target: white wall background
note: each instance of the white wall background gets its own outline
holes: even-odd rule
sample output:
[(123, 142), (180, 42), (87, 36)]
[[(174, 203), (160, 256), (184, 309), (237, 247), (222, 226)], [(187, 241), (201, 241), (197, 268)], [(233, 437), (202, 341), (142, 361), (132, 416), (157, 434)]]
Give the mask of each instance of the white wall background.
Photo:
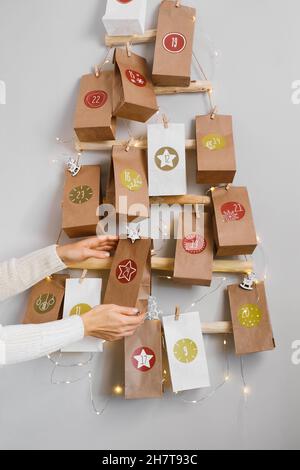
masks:
[[(239, 363), (230, 344), (231, 381), (212, 398), (201, 405), (184, 404), (169, 393), (161, 400), (127, 401), (113, 397), (104, 415), (97, 417), (90, 408), (87, 381), (67, 386), (50, 386), (50, 362), (46, 359), (0, 369), (0, 449), (117, 449), (155, 449), (299, 448), (299, 406), (300, 368), (291, 364), (291, 342), (300, 338), (299, 291), (297, 266), (299, 234), (299, 128), (300, 106), (291, 104), (291, 82), (300, 78), (299, 50), (300, 36), (299, 23), (300, 6), (298, 0), (188, 0), (199, 9), (195, 50), (211, 76), (213, 72), (219, 111), (234, 114), (238, 167), (237, 184), (246, 184), (250, 192), (257, 228), (268, 256), (269, 273), (267, 283), (270, 309), (278, 348), (273, 352), (245, 358), (245, 371), (251, 394), (246, 406), (243, 399)], [(59, 231), (64, 153), (70, 145), (60, 146), (55, 142), (56, 135), (68, 140), (72, 137), (72, 123), (78, 79), (105, 56), (104, 33), (101, 22), (106, 2), (102, 0), (0, 0), (0, 78), (7, 84), (7, 104), (0, 106), (0, 176), (1, 232), (0, 259), (16, 256), (55, 242)], [(187, 138), (193, 137), (193, 116), (207, 111), (205, 98), (197, 95), (162, 97), (160, 103), (174, 121), (187, 123)], [(122, 356), (109, 348), (95, 363), (95, 397), (99, 407), (105, 393), (122, 380)], [(165, 313), (173, 313), (175, 304), (185, 305), (203, 294), (202, 288), (184, 288), (156, 278), (153, 288)], [(223, 288), (200, 305), (202, 320), (227, 319), (229, 314)], [(222, 380), (223, 370), (222, 339), (207, 336), (206, 341), (210, 372), (214, 385)], [(25, 294), (1, 304), (1, 321), (4, 325), (21, 321), (26, 301)], [(158, 0), (149, 0), (148, 27), (155, 27)], [(106, 168), (109, 154), (83, 155), (84, 162), (102, 162)], [(195, 157), (191, 156), (189, 160), (190, 191), (194, 190)], [(153, 45), (135, 48), (151, 60)], [(211, 48), (220, 50), (217, 67), (212, 66)], [(259, 252), (255, 258), (260, 265)], [(144, 133), (143, 125), (137, 128)], [(71, 370), (69, 376), (77, 373)]]

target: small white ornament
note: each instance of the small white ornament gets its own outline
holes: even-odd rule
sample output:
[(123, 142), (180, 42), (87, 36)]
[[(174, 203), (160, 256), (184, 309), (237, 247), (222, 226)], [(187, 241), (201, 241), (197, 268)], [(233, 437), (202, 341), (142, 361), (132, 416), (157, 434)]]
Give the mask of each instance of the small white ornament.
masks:
[(256, 275), (254, 272), (250, 272), (252, 273), (247, 274), (243, 281), (240, 285), (240, 287), (246, 290), (253, 290), (253, 285), (256, 281)]
[(74, 160), (73, 158), (69, 158), (68, 162), (67, 163), (67, 169), (71, 174), (72, 176), (76, 176), (79, 172), (81, 168), (81, 165)]
[(131, 224), (127, 226), (127, 238), (131, 240), (132, 243), (135, 243), (135, 241), (141, 239), (140, 226), (138, 225)]

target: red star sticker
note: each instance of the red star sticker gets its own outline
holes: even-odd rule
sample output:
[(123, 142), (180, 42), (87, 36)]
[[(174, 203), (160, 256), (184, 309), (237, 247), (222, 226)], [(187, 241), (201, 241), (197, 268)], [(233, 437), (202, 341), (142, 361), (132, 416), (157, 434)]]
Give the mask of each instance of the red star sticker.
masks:
[(118, 265), (116, 272), (117, 279), (122, 283), (128, 283), (132, 281), (135, 277), (137, 273), (137, 267), (136, 263), (132, 260), (131, 259), (127, 259), (123, 261)]

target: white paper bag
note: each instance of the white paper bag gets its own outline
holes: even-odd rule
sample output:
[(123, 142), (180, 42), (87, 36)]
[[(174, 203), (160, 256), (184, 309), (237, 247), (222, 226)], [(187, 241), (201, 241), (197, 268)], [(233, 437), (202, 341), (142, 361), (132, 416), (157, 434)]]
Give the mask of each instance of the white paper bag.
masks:
[[(79, 279), (66, 279), (65, 296), (63, 314), (63, 319), (73, 315), (81, 315), (85, 313), (101, 303), (101, 297), (102, 279), (96, 278), (85, 278), (81, 283)], [(103, 341), (93, 337), (84, 337), (83, 339), (60, 350), (63, 352), (101, 352), (103, 349)]]
[(175, 315), (163, 317), (164, 332), (165, 336), (173, 391), (176, 392), (193, 389), (209, 387), (210, 383), (209, 375), (199, 313), (197, 312), (188, 312), (180, 315), (178, 320), (175, 320)]
[(151, 196), (182, 195), (187, 193), (186, 176), (186, 163), (185, 140), (185, 128), (184, 124), (177, 124), (169, 123), (166, 129), (163, 124), (152, 124), (148, 125), (148, 172), (149, 194)]
[(147, 5), (147, 0), (107, 0), (107, 5), (105, 14), (102, 20), (108, 35), (113, 36), (122, 36), (140, 34), (144, 34), (145, 30), (146, 11)]

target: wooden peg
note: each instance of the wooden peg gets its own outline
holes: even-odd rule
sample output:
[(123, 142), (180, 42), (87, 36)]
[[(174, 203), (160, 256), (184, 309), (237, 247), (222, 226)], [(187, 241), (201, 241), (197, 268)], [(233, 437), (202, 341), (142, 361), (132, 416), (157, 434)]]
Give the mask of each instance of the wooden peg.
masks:
[(99, 66), (97, 65), (94, 66), (94, 71), (96, 78), (99, 78), (100, 74)]
[(180, 310), (179, 306), (176, 306), (175, 313), (175, 321), (178, 321), (179, 319), (180, 314)]
[(130, 148), (130, 145), (131, 147), (134, 143), (134, 139), (131, 137), (127, 143), (125, 149), (126, 152), (129, 152)]
[(80, 279), (79, 278), (79, 282), (81, 285), (84, 281), (84, 280), (86, 277), (88, 270), (86, 269), (85, 268), (82, 272)]
[(182, 5), (180, 5), (180, 0), (177, 0), (175, 5), (177, 9), (178, 8)]
[(130, 42), (127, 42), (126, 45), (126, 49), (128, 57), (131, 57), (131, 49)]
[(163, 120), (164, 127), (166, 130), (169, 126), (168, 125), (169, 122), (167, 117), (164, 113), (162, 118)]
[(211, 114), (210, 118), (213, 120), (215, 119), (217, 112), (217, 107), (215, 106), (212, 111)]

